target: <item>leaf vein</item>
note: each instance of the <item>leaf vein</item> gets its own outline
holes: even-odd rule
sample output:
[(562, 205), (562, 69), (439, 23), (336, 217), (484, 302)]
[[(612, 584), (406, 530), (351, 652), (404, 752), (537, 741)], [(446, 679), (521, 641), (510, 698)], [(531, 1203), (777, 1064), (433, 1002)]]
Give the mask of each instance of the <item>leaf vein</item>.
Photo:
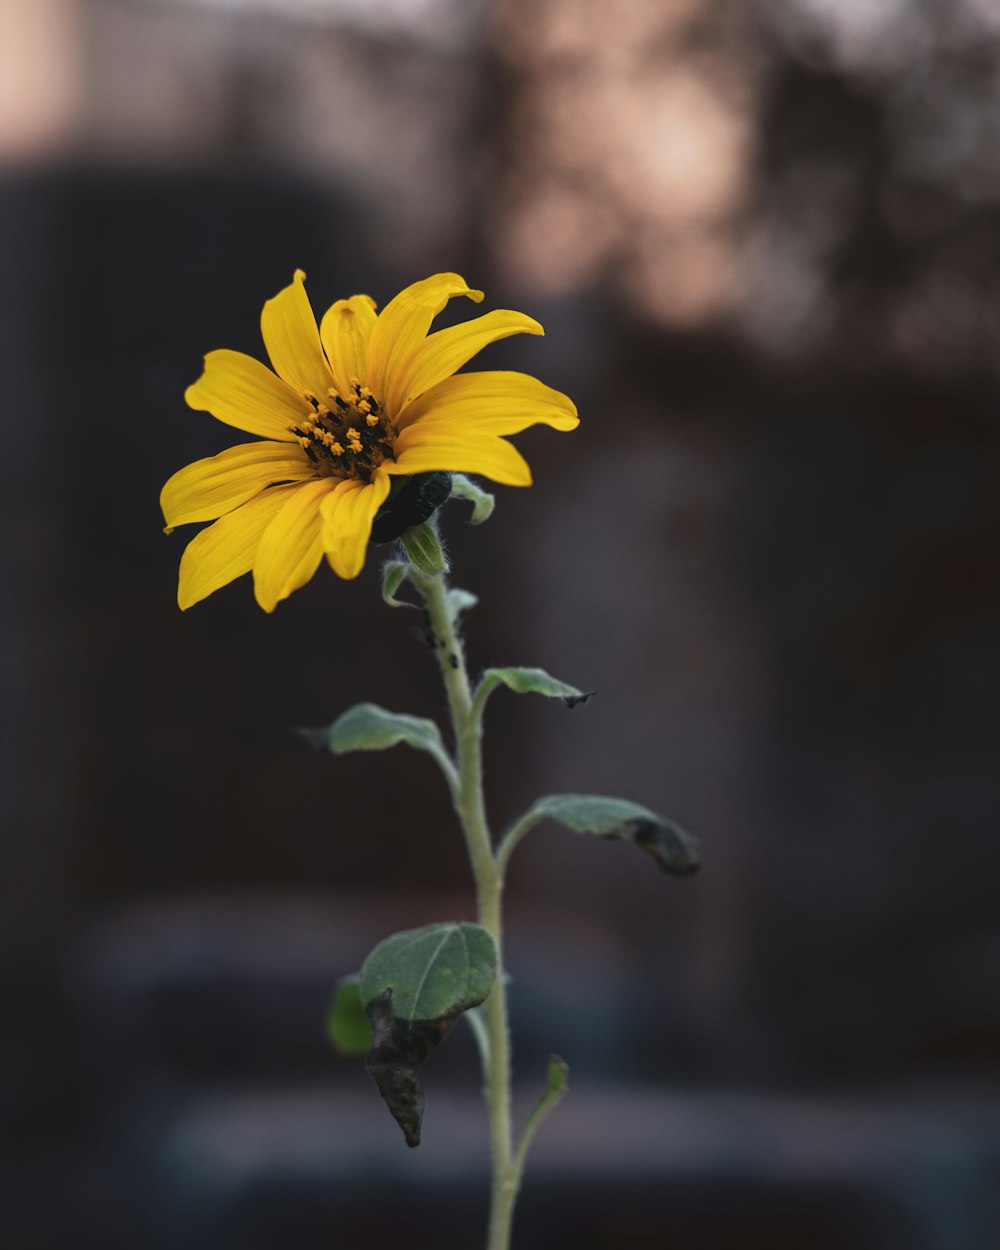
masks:
[(446, 930), (433, 954), (430, 958), (414, 993), (413, 1000), (413, 1018), (418, 1019), (422, 1018), (417, 1012), (420, 996), (434, 963), (437, 959), (442, 949), (452, 935), (453, 930)]

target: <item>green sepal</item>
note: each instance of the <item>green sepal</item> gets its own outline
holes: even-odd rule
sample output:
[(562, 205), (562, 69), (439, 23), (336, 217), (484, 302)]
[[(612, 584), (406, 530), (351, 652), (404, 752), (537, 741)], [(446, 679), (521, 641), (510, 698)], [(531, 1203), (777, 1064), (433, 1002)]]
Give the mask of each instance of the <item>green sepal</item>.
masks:
[(383, 750), (402, 743), (429, 753), (437, 760), (450, 782), (454, 782), (454, 766), (445, 748), (439, 728), (432, 720), (406, 714), (390, 712), (373, 703), (361, 703), (347, 710), (327, 728), (299, 730), (315, 747), (328, 750), (337, 755), (359, 750)]
[(466, 476), (459, 474), (452, 474), (451, 497), (465, 500), (473, 504), (473, 512), (469, 522), (474, 525), (478, 525), (489, 519), (495, 508), (495, 497), (479, 487)]
[(393, 477), (390, 493), (375, 516), (372, 527), (370, 541), (379, 544), (395, 541), (408, 529), (430, 519), (438, 508), (446, 503), (451, 494), (451, 473), (443, 471)]
[(397, 560), (389, 560), (383, 565), (382, 574), (382, 594), (384, 602), (393, 608), (415, 608), (418, 606), (395, 597), (396, 593), (408, 576), (410, 565), (407, 561)]
[(522, 819), (522, 824), (533, 824), (543, 819), (552, 819), (574, 832), (605, 838), (632, 842), (650, 855), (664, 872), (680, 876), (690, 875), (700, 867), (701, 839), (640, 804), (619, 798), (573, 794), (549, 795), (537, 801)]
[(347, 1057), (358, 1057), (367, 1053), (372, 1044), (372, 1029), (361, 998), (359, 986), (360, 974), (352, 974), (341, 979), (336, 986), (326, 1018), (326, 1032), (331, 1043), (340, 1054)]
[(434, 576), (438, 576), (447, 572), (449, 565), (434, 521), (427, 521), (410, 528), (401, 535), (399, 540), (410, 562), (423, 573)]
[(542, 669), (530, 667), (489, 668), (483, 674), (477, 694), (478, 699), (483, 700), (493, 689), (502, 684), (519, 694), (534, 693), (561, 700), (567, 707), (572, 708), (590, 699), (596, 691), (583, 691), (552, 677)]
[(390, 1111), (402, 1129), (408, 1146), (419, 1145), (425, 1099), (416, 1068), (445, 1037), (462, 1013), (483, 1003), (495, 984), (497, 955), (494, 939), (484, 927), (468, 923), (435, 924), (395, 934), (375, 947), (361, 968), (359, 993), (371, 1024), (373, 1040), (365, 1063)]

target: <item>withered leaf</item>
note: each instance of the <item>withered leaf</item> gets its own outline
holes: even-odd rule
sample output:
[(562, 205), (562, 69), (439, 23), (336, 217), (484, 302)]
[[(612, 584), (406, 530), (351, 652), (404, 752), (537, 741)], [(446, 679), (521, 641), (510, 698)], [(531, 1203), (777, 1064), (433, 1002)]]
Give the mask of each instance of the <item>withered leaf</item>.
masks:
[(376, 946), (361, 969), (359, 991), (372, 1028), (372, 1043), (365, 1064), (410, 1147), (419, 1145), (425, 1098), (416, 1068), (447, 1035), (461, 1014), (484, 1001), (495, 983), (496, 949), (490, 932), (478, 925), (467, 923), (436, 924), (398, 933)]

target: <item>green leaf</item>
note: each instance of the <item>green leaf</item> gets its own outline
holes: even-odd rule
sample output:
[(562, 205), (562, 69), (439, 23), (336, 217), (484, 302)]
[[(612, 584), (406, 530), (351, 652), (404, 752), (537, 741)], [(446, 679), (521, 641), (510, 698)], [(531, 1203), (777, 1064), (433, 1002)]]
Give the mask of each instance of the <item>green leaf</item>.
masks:
[(448, 572), (449, 566), (437, 530), (435, 521), (427, 521), (412, 527), (401, 534), (400, 541), (410, 562), (425, 574), (435, 576)]
[(362, 1002), (359, 988), (360, 974), (353, 974), (338, 981), (328, 1013), (326, 1023), (328, 1038), (339, 1053), (345, 1056), (352, 1057), (363, 1055), (370, 1049), (372, 1041), (372, 1029)]
[(450, 786), (454, 787), (458, 783), (455, 768), (444, 745), (439, 728), (432, 720), (406, 714), (390, 712), (373, 703), (363, 703), (348, 709), (329, 727), (317, 729), (302, 729), (297, 731), (317, 748), (328, 750), (337, 755), (359, 750), (384, 750), (401, 743), (423, 750), (432, 755), (443, 771)]
[(397, 608), (416, 608), (417, 605), (396, 598), (395, 594), (407, 577), (410, 566), (407, 561), (395, 560), (389, 560), (383, 566), (382, 594), (384, 600), (389, 606)]
[(467, 923), (434, 924), (396, 934), (379, 944), (366, 959), (360, 974), (360, 997), (372, 1026), (373, 1042), (365, 1063), (390, 1111), (403, 1130), (408, 1146), (419, 1145), (425, 1099), (416, 1068), (445, 1037), (463, 1012), (484, 1002), (495, 982), (497, 954), (492, 935), (481, 926)]
[(558, 1056), (550, 1056), (547, 1072), (547, 1094), (551, 1096), (562, 1096), (566, 1091), (568, 1086), (569, 1068), (568, 1064)]
[(449, 618), (454, 626), (462, 613), (474, 607), (478, 602), (477, 596), (460, 588), (451, 588), (446, 593), (446, 606)]
[(476, 696), (482, 703), (492, 690), (502, 684), (519, 694), (535, 693), (562, 700), (567, 707), (572, 708), (590, 699), (595, 691), (585, 692), (552, 677), (542, 669), (529, 667), (488, 668), (483, 675)]
[(338, 755), (358, 750), (383, 750), (402, 743), (433, 753), (445, 752), (439, 727), (429, 719), (388, 711), (373, 703), (361, 703), (347, 710), (328, 728), (302, 731), (315, 745), (325, 748)]
[(464, 922), (433, 924), (395, 934), (378, 945), (366, 959), (360, 974), (360, 996), (366, 1008), (389, 989), (392, 994), (392, 1011), (394, 1018), (410, 1021), (438, 1020), (450, 1014), (454, 1016), (484, 1001), (495, 983), (496, 949), (492, 935), (480, 925)]
[(535, 803), (520, 823), (524, 825), (549, 818), (578, 833), (632, 842), (650, 855), (663, 871), (680, 876), (689, 875), (697, 870), (700, 864), (700, 839), (644, 806), (627, 800), (611, 797), (573, 794), (548, 795)]
[(487, 520), (493, 513), (495, 506), (495, 497), (479, 487), (466, 476), (459, 474), (452, 474), (452, 480), (451, 491), (452, 497), (463, 499), (473, 504), (473, 511), (470, 524), (478, 525)]

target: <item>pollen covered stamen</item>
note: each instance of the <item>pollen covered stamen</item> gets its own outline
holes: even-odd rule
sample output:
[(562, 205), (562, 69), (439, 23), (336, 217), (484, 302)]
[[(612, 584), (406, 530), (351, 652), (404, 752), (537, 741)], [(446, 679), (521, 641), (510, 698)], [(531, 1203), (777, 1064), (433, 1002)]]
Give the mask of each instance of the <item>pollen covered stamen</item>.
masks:
[(330, 387), (322, 401), (310, 392), (302, 392), (313, 411), (300, 421), (287, 427), (320, 474), (353, 477), (369, 482), (372, 473), (385, 458), (392, 458), (392, 430), (372, 392), (357, 379), (351, 378), (351, 392), (344, 396)]

